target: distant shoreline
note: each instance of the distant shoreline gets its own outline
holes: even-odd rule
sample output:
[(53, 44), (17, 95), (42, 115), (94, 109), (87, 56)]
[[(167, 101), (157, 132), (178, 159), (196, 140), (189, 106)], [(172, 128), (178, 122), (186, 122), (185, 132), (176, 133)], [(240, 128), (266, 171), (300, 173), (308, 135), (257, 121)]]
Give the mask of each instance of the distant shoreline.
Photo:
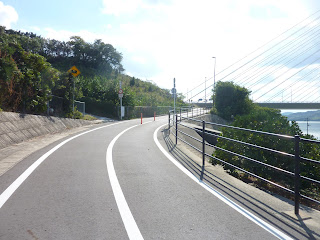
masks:
[(315, 110), (317, 111), (313, 111), (297, 112), (294, 113), (290, 112), (283, 112), (282, 115), (287, 117), (289, 121), (320, 121), (320, 110)]

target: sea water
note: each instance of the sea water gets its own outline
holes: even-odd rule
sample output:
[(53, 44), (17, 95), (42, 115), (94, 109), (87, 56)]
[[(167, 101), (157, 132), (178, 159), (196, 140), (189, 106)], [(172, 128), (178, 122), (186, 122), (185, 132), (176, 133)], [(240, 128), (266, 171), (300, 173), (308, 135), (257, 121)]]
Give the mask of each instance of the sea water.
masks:
[[(303, 132), (304, 134), (308, 134), (307, 133), (314, 136), (315, 137), (320, 140), (320, 121), (297, 121), (298, 124), (300, 128)], [(307, 126), (308, 124), (308, 128)]]
[[(318, 139), (319, 141), (320, 139), (320, 121), (296, 121), (304, 134), (308, 134), (312, 135)], [(298, 110), (281, 110), (281, 113), (292, 113), (301, 112), (314, 111), (316, 110), (308, 109), (302, 109)]]

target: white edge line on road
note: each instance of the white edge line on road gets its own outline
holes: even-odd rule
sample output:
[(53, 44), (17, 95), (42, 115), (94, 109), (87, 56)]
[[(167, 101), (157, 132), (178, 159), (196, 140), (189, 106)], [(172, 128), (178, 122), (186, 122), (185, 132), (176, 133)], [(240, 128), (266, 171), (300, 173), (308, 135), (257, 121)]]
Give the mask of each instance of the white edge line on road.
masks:
[(164, 124), (156, 129), (153, 136), (154, 140), (154, 141), (158, 147), (167, 158), (183, 172), (193, 180), (198, 183), (198, 184), (218, 198), (225, 203), (246, 217), (275, 236), (280, 239), (291, 240), (292, 238), (277, 229), (263, 220), (248, 211), (222, 194), (205, 183), (196, 178), (195, 176), (184, 167), (167, 152), (161, 145), (157, 138), (157, 136), (159, 129), (168, 124)]
[[(114, 195), (117, 205), (129, 239), (134, 240), (143, 240), (143, 237), (137, 225), (129, 207), (123, 193), (114, 168), (113, 161), (112, 153), (114, 144), (119, 138), (123, 134), (134, 127), (141, 126), (141, 123), (130, 127), (124, 130), (115, 137), (110, 143), (107, 149), (106, 158), (106, 162), (109, 178)], [(154, 121), (150, 121), (143, 124), (142, 125), (153, 122)]]
[(43, 155), (37, 160), (27, 169), (0, 195), (0, 209), (12, 195), (20, 186), (32, 173), (43, 161), (58, 149), (65, 144), (70, 141), (78, 137), (88, 133), (91, 132), (104, 128), (127, 122), (128, 121), (122, 121), (124, 122), (120, 122), (104, 126), (89, 130), (79, 134), (67, 139), (56, 146), (47, 152)]

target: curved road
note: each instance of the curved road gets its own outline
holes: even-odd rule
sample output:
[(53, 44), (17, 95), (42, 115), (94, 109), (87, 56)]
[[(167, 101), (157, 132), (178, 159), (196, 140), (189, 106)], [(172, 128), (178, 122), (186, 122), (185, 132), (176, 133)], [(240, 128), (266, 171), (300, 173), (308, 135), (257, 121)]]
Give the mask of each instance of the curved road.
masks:
[(257, 219), (253, 219), (240, 209), (200, 182), (187, 172), (182, 171), (169, 154), (163, 151), (166, 147), (161, 126), (167, 123), (169, 117), (159, 117), (154, 123), (153, 119), (144, 119), (144, 124), (140, 125), (140, 119), (106, 124), (92, 130), (54, 144), (34, 153), (0, 177), (0, 239), (166, 239), (290, 239), (289, 237)]

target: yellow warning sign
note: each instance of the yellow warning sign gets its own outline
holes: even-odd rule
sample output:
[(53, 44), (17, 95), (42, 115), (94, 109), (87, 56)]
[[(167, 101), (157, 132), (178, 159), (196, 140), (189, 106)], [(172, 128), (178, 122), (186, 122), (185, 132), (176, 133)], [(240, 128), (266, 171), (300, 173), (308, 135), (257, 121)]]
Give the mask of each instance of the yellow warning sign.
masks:
[(80, 71), (75, 67), (77, 66), (75, 66), (71, 67), (68, 71), (68, 73), (70, 73), (75, 77), (77, 77), (80, 73)]

